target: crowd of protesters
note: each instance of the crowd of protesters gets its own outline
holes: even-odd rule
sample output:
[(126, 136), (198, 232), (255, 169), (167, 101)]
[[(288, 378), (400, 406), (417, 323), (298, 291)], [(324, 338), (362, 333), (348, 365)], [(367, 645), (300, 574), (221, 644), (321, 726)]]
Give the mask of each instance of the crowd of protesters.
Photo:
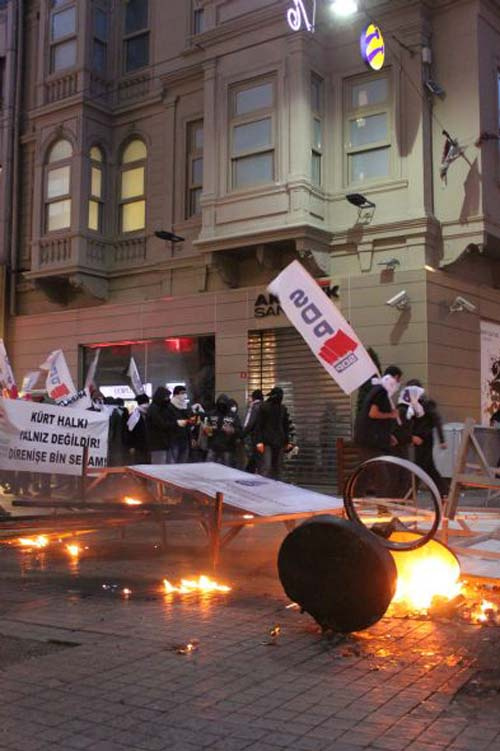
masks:
[[(359, 448), (362, 461), (384, 455), (391, 455), (405, 459), (412, 458), (434, 481), (440, 493), (445, 496), (447, 490), (445, 482), (436, 468), (433, 457), (434, 433), (436, 433), (440, 447), (445, 450), (446, 445), (442, 427), (442, 421), (435, 402), (427, 396), (421, 382), (416, 379), (409, 380), (401, 387), (402, 371), (398, 366), (390, 365), (380, 379), (373, 379), (371, 390), (366, 394), (357, 416), (355, 427), (355, 441)], [(397, 495), (404, 495), (405, 488), (401, 486), (401, 475), (393, 471), (390, 477), (379, 478), (382, 492)], [(399, 391), (399, 397), (396, 405), (394, 399)]]
[[(213, 409), (197, 403), (191, 405), (185, 385), (176, 385), (172, 392), (164, 386), (157, 387), (151, 400), (145, 393), (135, 397), (136, 407), (129, 412), (122, 398), (105, 397), (96, 389), (91, 390), (91, 411), (107, 412), (109, 419), (108, 446), (108, 466), (120, 466), (146, 464), (177, 464), (210, 461), (276, 479), (280, 478), (284, 453), (293, 449), (293, 429), (287, 408), (283, 403), (283, 390), (275, 386), (265, 397), (261, 390), (254, 390), (249, 398), (246, 413), (241, 420), (237, 402), (225, 394), (218, 395)], [(53, 484), (61, 492), (71, 488), (76, 478), (26, 472), (3, 472), (0, 481), (6, 491), (14, 494), (50, 496)], [(36, 400), (46, 401), (43, 397)]]
[(204, 461), (214, 462), (275, 478), (279, 478), (284, 453), (292, 449), (292, 427), (287, 408), (283, 403), (283, 390), (275, 386), (265, 397), (261, 390), (254, 390), (249, 398), (246, 414), (241, 419), (237, 402), (224, 393), (219, 395), (212, 410), (199, 403), (190, 404), (186, 387), (179, 385), (172, 390), (161, 386), (157, 388), (150, 403), (147, 396), (141, 395), (136, 398), (137, 406), (123, 423), (121, 432), (123, 448), (127, 453), (126, 463), (174, 464)]

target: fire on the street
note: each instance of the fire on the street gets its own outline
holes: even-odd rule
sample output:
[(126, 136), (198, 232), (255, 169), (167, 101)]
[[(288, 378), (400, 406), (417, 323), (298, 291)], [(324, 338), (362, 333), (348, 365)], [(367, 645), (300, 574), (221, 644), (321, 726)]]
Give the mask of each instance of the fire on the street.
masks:
[[(422, 547), (412, 551), (391, 551), (395, 560), (398, 576), (396, 593), (392, 602), (393, 608), (413, 613), (417, 612), (439, 617), (451, 617), (457, 615), (471, 623), (490, 625), (500, 625), (500, 610), (494, 603), (484, 599), (480, 601), (473, 588), (460, 579), (460, 564), (454, 553), (445, 545), (436, 540), (432, 540)], [(390, 538), (399, 542), (409, 540), (414, 533), (397, 531)]]
[(78, 558), (81, 552), (81, 547), (77, 544), (66, 544), (66, 549), (69, 555), (73, 558)]
[(49, 544), (49, 538), (44, 535), (39, 535), (32, 538), (28, 538), (22, 537), (17, 539), (17, 545), (20, 547), (30, 549), (41, 549), (47, 547)]
[(143, 505), (143, 501), (130, 497), (125, 497), (124, 500), (124, 504), (130, 506), (138, 506)]
[[(431, 605), (434, 597), (443, 597), (451, 600), (461, 593), (462, 587), (460, 580), (460, 566), (458, 560), (449, 548), (437, 541), (432, 540), (422, 547), (411, 551), (392, 551), (398, 574), (396, 594), (393, 599), (393, 603), (403, 603), (413, 610), (427, 610)], [(412, 537), (414, 533), (398, 532), (392, 534), (390, 539), (399, 542), (406, 541)]]
[(204, 594), (213, 593), (227, 593), (231, 591), (231, 587), (217, 583), (205, 575), (201, 575), (196, 579), (182, 579), (179, 585), (173, 585), (166, 577), (163, 581), (165, 594), (185, 594), (200, 593)]

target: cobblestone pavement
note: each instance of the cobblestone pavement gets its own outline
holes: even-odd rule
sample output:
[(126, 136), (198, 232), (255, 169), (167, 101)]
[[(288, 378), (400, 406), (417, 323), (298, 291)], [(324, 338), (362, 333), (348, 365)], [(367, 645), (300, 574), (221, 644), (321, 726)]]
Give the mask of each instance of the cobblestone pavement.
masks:
[[(309, 617), (289, 608), (274, 571), (275, 552), (284, 535), (283, 526), (248, 529), (225, 551), (217, 578), (234, 586), (230, 595), (200, 596), (163, 595), (161, 585), (163, 576), (176, 581), (183, 575), (207, 571), (201, 535), (186, 525), (171, 525), (169, 552), (161, 553), (152, 530), (145, 528), (123, 541), (108, 531), (81, 539), (86, 546), (78, 563), (70, 562), (61, 543), (39, 553), (21, 553), (10, 546), (0, 546), (0, 637), (17, 648), (0, 666), (0, 749), (8, 750), (175, 751), (278, 751), (285, 748), (300, 751), (379, 749), (389, 751), (500, 750), (500, 629), (458, 623), (387, 617), (369, 630), (347, 638), (325, 639)], [(177, 647), (198, 640), (197, 648), (189, 654), (180, 654)], [(279, 624), (279, 635), (272, 637), (269, 632)], [(128, 597), (122, 591), (125, 586), (133, 591)]]

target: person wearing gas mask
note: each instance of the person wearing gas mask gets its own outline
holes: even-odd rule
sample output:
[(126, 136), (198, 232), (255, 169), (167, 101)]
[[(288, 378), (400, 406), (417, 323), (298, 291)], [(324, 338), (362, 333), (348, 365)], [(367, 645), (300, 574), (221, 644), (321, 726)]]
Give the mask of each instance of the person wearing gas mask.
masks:
[(223, 464), (227, 466), (234, 466), (236, 446), (241, 434), (241, 424), (236, 410), (230, 408), (235, 405), (234, 400), (229, 399), (226, 394), (222, 394), (217, 397), (215, 409), (208, 414), (204, 423), (204, 432), (207, 437), (207, 444), (208, 450), (206, 460)]
[(196, 418), (189, 407), (189, 401), (186, 388), (182, 385), (178, 385), (174, 387), (173, 394), (168, 409), (167, 416), (170, 426), (170, 443), (167, 460), (169, 464), (188, 463), (190, 454), (190, 430), (192, 426), (196, 422)]
[(261, 475), (275, 479), (280, 479), (284, 452), (291, 448), (291, 423), (288, 411), (283, 402), (284, 391), (279, 387), (274, 387), (268, 394), (266, 400), (259, 409), (255, 429), (256, 450), (260, 456), (258, 471)]

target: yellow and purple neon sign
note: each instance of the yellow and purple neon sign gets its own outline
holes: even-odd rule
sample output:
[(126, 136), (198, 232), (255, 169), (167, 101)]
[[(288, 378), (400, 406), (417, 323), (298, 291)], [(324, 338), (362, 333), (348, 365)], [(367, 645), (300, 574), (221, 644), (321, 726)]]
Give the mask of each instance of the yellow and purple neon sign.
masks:
[(372, 23), (363, 30), (360, 39), (360, 46), (362, 58), (369, 67), (376, 71), (380, 71), (384, 65), (385, 59), (385, 47), (383, 35), (379, 27)]

